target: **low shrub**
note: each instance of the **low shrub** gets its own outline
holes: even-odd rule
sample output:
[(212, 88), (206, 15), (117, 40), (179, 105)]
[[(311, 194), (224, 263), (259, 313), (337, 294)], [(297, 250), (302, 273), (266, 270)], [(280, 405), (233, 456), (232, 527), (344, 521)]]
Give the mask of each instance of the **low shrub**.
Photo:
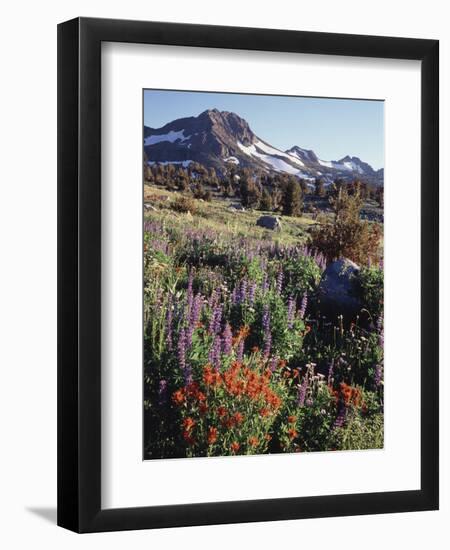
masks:
[(171, 204), (171, 209), (177, 212), (184, 213), (188, 213), (195, 214), (197, 210), (196, 202), (193, 198), (185, 195), (179, 195)]
[(311, 245), (324, 254), (328, 261), (332, 261), (341, 257), (346, 257), (360, 265), (366, 265), (379, 262), (381, 253), (380, 246), (382, 231), (379, 224), (360, 219), (360, 213), (362, 205), (362, 200), (358, 191), (353, 195), (349, 195), (345, 188), (340, 188), (336, 195), (330, 199), (332, 205), (335, 212), (335, 218), (333, 222), (325, 222), (311, 230)]

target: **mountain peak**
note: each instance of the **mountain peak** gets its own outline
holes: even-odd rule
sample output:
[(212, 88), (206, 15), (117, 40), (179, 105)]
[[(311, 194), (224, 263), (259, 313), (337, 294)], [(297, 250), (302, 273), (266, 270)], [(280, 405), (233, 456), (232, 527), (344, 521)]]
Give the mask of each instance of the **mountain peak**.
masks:
[(229, 141), (230, 139), (235, 142), (236, 140), (246, 145), (248, 145), (254, 142), (256, 138), (246, 120), (242, 118), (234, 112), (224, 111), (220, 111), (217, 109), (208, 109), (200, 114), (197, 118), (198, 120), (207, 121), (210, 125), (211, 131), (220, 141), (225, 143)]
[(214, 108), (212, 109), (207, 109), (199, 114), (197, 118), (208, 118), (213, 119), (217, 117), (221, 112), (218, 109)]
[(296, 145), (285, 151), (279, 149), (255, 135), (246, 120), (234, 112), (211, 108), (205, 110), (198, 115), (174, 120), (159, 128), (144, 127), (144, 149), (150, 163), (171, 163), (187, 165), (191, 162), (198, 162), (208, 167), (214, 167), (219, 173), (226, 174), (230, 163), (258, 172), (281, 172), (312, 180), (319, 176), (330, 184), (337, 176), (349, 179), (362, 176), (382, 182), (383, 173), (376, 173), (370, 166), (359, 159), (348, 155), (339, 161), (321, 161), (313, 150)]
[(209, 119), (213, 124), (222, 125), (227, 125), (231, 126), (236, 129), (239, 127), (244, 129), (251, 130), (246, 120), (242, 118), (234, 112), (226, 111), (221, 111), (215, 108), (213, 109), (208, 109), (204, 111), (198, 115), (197, 119)]

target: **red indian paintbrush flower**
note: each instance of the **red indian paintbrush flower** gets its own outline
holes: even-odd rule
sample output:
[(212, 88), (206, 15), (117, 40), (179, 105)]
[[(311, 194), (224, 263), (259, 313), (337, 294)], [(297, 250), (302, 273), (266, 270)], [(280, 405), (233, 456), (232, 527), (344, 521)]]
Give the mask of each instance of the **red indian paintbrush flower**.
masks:
[(217, 413), (219, 417), (223, 417), (225, 416), (227, 412), (225, 407), (223, 406), (219, 406), (217, 409)]
[(173, 393), (172, 398), (173, 402), (177, 405), (181, 405), (185, 400), (185, 397), (184, 392), (181, 388)]
[(231, 451), (235, 453), (236, 452), (239, 450), (240, 446), (238, 442), (234, 441), (231, 445), (230, 447)]
[(214, 444), (217, 440), (217, 435), (218, 431), (216, 427), (210, 427), (208, 431), (208, 435), (207, 440), (209, 445)]
[(183, 420), (183, 426), (185, 429), (185, 430), (189, 432), (194, 427), (196, 423), (195, 422), (191, 417), (188, 417)]

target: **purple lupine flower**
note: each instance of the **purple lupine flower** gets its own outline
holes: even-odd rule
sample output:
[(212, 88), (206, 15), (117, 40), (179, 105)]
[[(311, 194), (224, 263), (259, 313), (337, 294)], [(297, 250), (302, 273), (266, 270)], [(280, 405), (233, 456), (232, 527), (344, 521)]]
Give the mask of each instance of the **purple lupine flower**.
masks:
[(245, 302), (247, 295), (247, 290), (248, 282), (246, 278), (244, 278), (241, 282), (240, 290), (239, 295), (239, 302), (241, 303)]
[(222, 334), (222, 350), (223, 354), (228, 355), (231, 353), (232, 349), (232, 333), (231, 328), (229, 323), (226, 323), (225, 327)]
[(263, 309), (262, 322), (263, 333), (264, 347), (264, 355), (267, 356), (270, 354), (272, 339), (270, 324), (270, 315), (269, 306), (266, 304)]
[(186, 329), (183, 327), (180, 331), (178, 339), (177, 349), (178, 353), (178, 360), (180, 368), (183, 370), (186, 368), (186, 348), (187, 344), (186, 333)]
[(272, 342), (272, 335), (270, 331), (268, 331), (265, 336), (264, 341), (264, 350), (263, 350), (265, 358), (266, 356), (267, 358), (270, 354)]
[(383, 316), (380, 315), (377, 320), (376, 325), (377, 332), (380, 333), (383, 331)]
[(317, 264), (319, 268), (323, 271), (326, 269), (327, 264), (325, 256), (321, 253), (318, 253), (315, 259)]
[(172, 296), (170, 293), (168, 300), (167, 308), (166, 313), (166, 335), (167, 349), (171, 352), (173, 348), (172, 331), (173, 314), (172, 303)]
[(236, 354), (236, 359), (238, 362), (242, 362), (244, 353), (244, 341), (245, 340), (241, 339), (238, 344)]
[(308, 388), (309, 380), (308, 373), (305, 373), (302, 383), (300, 386), (298, 393), (298, 398), (297, 402), (300, 407), (303, 407), (305, 403), (306, 393)]
[(241, 280), (240, 284), (238, 283), (233, 290), (231, 297), (232, 304), (240, 304), (244, 302), (245, 302), (247, 295), (247, 289), (248, 283), (246, 279), (245, 278)]
[(238, 303), (239, 303), (239, 289), (238, 285), (236, 285), (233, 290), (231, 296), (231, 303), (234, 305)]
[(278, 294), (280, 294), (282, 290), (284, 277), (283, 271), (281, 267), (280, 268), (277, 275), (276, 284), (276, 290)]
[(215, 334), (219, 334), (221, 329), (222, 313), (222, 306), (219, 304), (214, 307), (214, 308), (211, 315), (209, 329), (210, 333)]
[(374, 380), (376, 387), (379, 387), (381, 385), (382, 377), (382, 371), (383, 371), (381, 363), (378, 363), (375, 368), (375, 373)]
[(299, 314), (301, 319), (303, 319), (305, 315), (308, 302), (308, 298), (306, 290), (303, 295), (300, 307)]
[(288, 328), (291, 329), (293, 328), (293, 323), (295, 312), (295, 305), (296, 307), (295, 299), (291, 296), (290, 295), (288, 302), (287, 320), (288, 324)]
[(261, 323), (264, 331), (265, 332), (269, 330), (270, 330), (270, 313), (269, 306), (268, 304), (264, 304), (264, 305)]
[(183, 372), (184, 378), (184, 382), (186, 386), (191, 383), (192, 383), (193, 379), (192, 372), (192, 367), (188, 364), (187, 363), (186, 367)]
[(334, 423), (334, 428), (340, 428), (344, 426), (346, 418), (347, 411), (346, 407), (341, 405)]
[(209, 362), (213, 365), (216, 370), (220, 370), (220, 361), (221, 357), (222, 341), (220, 335), (216, 334), (214, 338), (213, 343), (210, 349), (208, 358)]
[(217, 303), (220, 292), (220, 290), (214, 289), (213, 290), (209, 298), (208, 299), (207, 303), (209, 308), (211, 309), (215, 308), (214, 307)]
[(167, 400), (167, 388), (168, 384), (167, 380), (163, 379), (161, 379), (158, 386), (158, 401), (159, 405), (160, 405), (164, 404)]
[(384, 346), (384, 335), (383, 318), (384, 317), (380, 316), (377, 321), (378, 342), (378, 344), (382, 349)]
[(256, 292), (256, 288), (257, 288), (256, 282), (252, 282), (249, 287), (248, 298), (249, 304), (253, 304), (254, 302)]
[(188, 322), (188, 328), (186, 334), (186, 342), (188, 348), (192, 345), (192, 339), (194, 331), (198, 323), (200, 318), (203, 305), (203, 300), (202, 296), (199, 292), (195, 297), (193, 301)]
[(271, 372), (274, 372), (277, 366), (278, 362), (278, 357), (273, 355), (269, 363), (269, 368)]

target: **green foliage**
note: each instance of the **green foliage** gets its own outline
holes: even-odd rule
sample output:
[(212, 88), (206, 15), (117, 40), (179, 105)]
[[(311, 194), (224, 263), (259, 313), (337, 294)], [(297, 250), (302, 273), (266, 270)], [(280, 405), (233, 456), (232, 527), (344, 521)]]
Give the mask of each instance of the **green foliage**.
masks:
[(321, 277), (321, 271), (314, 259), (309, 256), (302, 256), (293, 258), (287, 257), (282, 262), (282, 266), (284, 277), (284, 292), (287, 296), (300, 297), (306, 292), (310, 293), (316, 290)]
[(372, 416), (366, 416), (359, 414), (351, 413), (348, 417), (345, 426), (338, 428), (332, 432), (332, 438), (329, 443), (337, 449), (344, 450), (357, 450), (380, 449), (384, 448), (384, 421), (383, 414), (379, 413)]
[(298, 318), (294, 319), (291, 326), (289, 326), (286, 304), (281, 296), (272, 291), (260, 297), (255, 304), (255, 308), (254, 319), (251, 325), (251, 330), (249, 338), (249, 345), (264, 349), (265, 341), (265, 335), (263, 319), (265, 307), (269, 309), (270, 315), (271, 345), (271, 353), (276, 356), (288, 360), (300, 352), (303, 341), (303, 333), (305, 325), (302, 319)]
[(301, 433), (299, 442), (300, 448), (304, 451), (314, 451), (329, 450), (330, 446), (330, 442), (333, 432), (333, 426), (337, 411), (335, 400), (324, 383), (316, 381), (312, 385), (305, 400), (305, 405), (300, 410), (298, 425), (301, 426)]
[(384, 282), (383, 271), (377, 267), (365, 267), (360, 270), (358, 277), (358, 285), (363, 307), (368, 310), (371, 316), (374, 320), (378, 319), (382, 314), (383, 308)]
[(335, 325), (325, 319), (311, 325), (311, 330), (305, 338), (298, 360), (309, 363), (314, 362), (321, 371), (328, 374), (330, 367), (332, 371), (332, 378), (336, 384), (344, 382), (365, 387), (372, 390), (376, 387), (376, 367), (383, 361), (383, 350), (380, 344), (379, 335), (375, 332), (366, 330), (354, 324), (346, 328), (341, 320)]

